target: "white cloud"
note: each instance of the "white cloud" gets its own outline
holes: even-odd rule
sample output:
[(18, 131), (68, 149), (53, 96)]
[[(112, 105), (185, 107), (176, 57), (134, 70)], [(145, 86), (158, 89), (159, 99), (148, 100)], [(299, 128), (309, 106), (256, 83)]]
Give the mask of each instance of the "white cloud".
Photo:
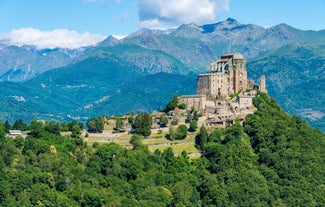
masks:
[(192, 23), (201, 24), (210, 23), (216, 20), (220, 12), (229, 10), (229, 0), (176, 0), (138, 0), (139, 14), (139, 23), (144, 26), (156, 26), (166, 24), (178, 25), (184, 23)]
[(3, 38), (8, 40), (10, 44), (19, 46), (24, 45), (35, 45), (38, 49), (49, 48), (56, 48), (56, 47), (73, 49), (78, 48), (84, 46), (93, 45), (105, 39), (105, 36), (87, 33), (80, 34), (77, 32), (64, 29), (58, 29), (50, 31), (41, 31), (37, 29), (33, 28), (23, 28), (19, 29), (14, 29), (8, 34)]
[(126, 37), (128, 35), (117, 34), (113, 34), (112, 36), (117, 39), (120, 40)]

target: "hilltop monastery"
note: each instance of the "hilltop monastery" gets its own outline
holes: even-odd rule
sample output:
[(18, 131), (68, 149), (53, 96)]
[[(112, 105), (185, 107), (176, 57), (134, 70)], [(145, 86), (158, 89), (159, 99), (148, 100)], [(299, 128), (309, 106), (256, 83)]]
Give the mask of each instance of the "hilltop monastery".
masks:
[(253, 106), (252, 100), (255, 96), (257, 91), (253, 90), (258, 88), (261, 92), (266, 92), (265, 75), (261, 76), (259, 86), (255, 85), (253, 80), (248, 80), (247, 77), (246, 62), (244, 56), (239, 53), (235, 53), (229, 54), (222, 55), (220, 59), (211, 63), (208, 73), (198, 75), (197, 84), (197, 95), (185, 95), (179, 97), (179, 103), (186, 103), (186, 109), (189, 110), (193, 109), (200, 111), (202, 115), (207, 116), (206, 125), (220, 125), (225, 126), (227, 120), (233, 121), (238, 118), (238, 119), (242, 120), (249, 114), (253, 113), (255, 110)]

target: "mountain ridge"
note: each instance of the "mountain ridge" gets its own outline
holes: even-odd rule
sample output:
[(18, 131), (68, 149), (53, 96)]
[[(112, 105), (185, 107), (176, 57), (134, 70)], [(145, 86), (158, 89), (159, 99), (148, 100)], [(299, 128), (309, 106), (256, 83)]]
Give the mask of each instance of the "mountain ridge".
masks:
[[(297, 106), (292, 111), (288, 104), (293, 101), (293, 86), (302, 87), (304, 83), (316, 83), (321, 81), (318, 77), (324, 77), (325, 37), (325, 30), (317, 31), (304, 31), (282, 24), (269, 28), (265, 28), (251, 24), (243, 24), (231, 18), (225, 21), (214, 24), (200, 26), (193, 24), (182, 25), (177, 28), (168, 31), (144, 29), (139, 30), (120, 40), (110, 36), (95, 46), (84, 48), (79, 51), (63, 51), (59, 49), (36, 51), (31, 47), (26, 46), (21, 48), (12, 45), (28, 61), (28, 50), (36, 57), (46, 58), (53, 54), (62, 55), (67, 62), (59, 67), (38, 74), (30, 80), (24, 80), (24, 84), (8, 84), (4, 81), (1, 85), (3, 89), (0, 101), (4, 103), (2, 119), (11, 119), (20, 115), (16, 112), (9, 117), (10, 105), (17, 107), (27, 111), (25, 118), (29, 120), (28, 116), (37, 113), (41, 119), (46, 110), (51, 112), (53, 120), (57, 114), (60, 120), (69, 115), (82, 113), (84, 117), (97, 116), (96, 110), (88, 106), (95, 106), (105, 113), (105, 104), (114, 106), (119, 114), (127, 112), (130, 108), (124, 110), (118, 107), (118, 98), (126, 95), (131, 102), (141, 91), (134, 84), (142, 84), (144, 91), (164, 90), (171, 94), (179, 91), (190, 94), (195, 94), (195, 74), (206, 72), (210, 63), (215, 60), (221, 54), (237, 51), (245, 55), (248, 63), (247, 69), (250, 77), (258, 82), (258, 77), (262, 74), (266, 74), (269, 93), (279, 100), (280, 105), (293, 114), (304, 116), (308, 108), (301, 109)], [(12, 67), (0, 76), (1, 80), (17, 80), (28, 72), (21, 67)], [(146, 107), (141, 108), (136, 106), (135, 110), (151, 110), (162, 107), (153, 101), (154, 93), (144, 93), (141, 101)], [(0, 50), (0, 64), (6, 65), (7, 57), (1, 59), (1, 52), (6, 51), (6, 46)], [(153, 84), (159, 81), (158, 77), (169, 82), (165, 86)], [(305, 116), (305, 120), (318, 126), (321, 119), (312, 120)], [(28, 101), (32, 101), (35, 111), (30, 111), (26, 108)], [(311, 97), (302, 95), (298, 102), (302, 104)], [(317, 111), (316, 105), (310, 105), (312, 111)], [(52, 58), (51, 60), (56, 64), (63, 63)], [(44, 103), (32, 97), (38, 97), (37, 92)], [(43, 104), (44, 108), (37, 109), (37, 104)], [(167, 95), (161, 95), (165, 102), (167, 101)], [(70, 52), (75, 55), (72, 59), (69, 55)], [(107, 110), (107, 112), (114, 114), (114, 110)], [(176, 85), (180, 82), (187, 86)], [(318, 88), (321, 98), (323, 93)], [(319, 114), (325, 113), (322, 108)], [(24, 98), (26, 102), (18, 102)], [(321, 129), (325, 130), (325, 126), (321, 125)], [(186, 85), (187, 80), (191, 86)], [(176, 87), (169, 83), (175, 83)], [(182, 87), (188, 88), (182, 91)], [(22, 86), (21, 91), (18, 86)], [(87, 113), (88, 108), (91, 112)], [(19, 58), (15, 61), (19, 62)], [(36, 58), (32, 60), (40, 60)]]

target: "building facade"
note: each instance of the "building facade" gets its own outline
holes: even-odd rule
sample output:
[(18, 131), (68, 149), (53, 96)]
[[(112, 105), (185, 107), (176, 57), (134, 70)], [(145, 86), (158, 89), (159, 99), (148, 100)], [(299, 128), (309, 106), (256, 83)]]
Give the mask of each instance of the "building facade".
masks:
[(221, 98), (226, 97), (230, 94), (246, 90), (248, 86), (246, 66), (246, 62), (244, 56), (239, 53), (235, 53), (229, 54), (222, 55), (220, 59), (211, 63), (210, 66), (209, 72), (205, 74), (201, 74), (198, 76), (197, 95), (204, 95)]
[[(254, 112), (253, 108), (252, 99), (256, 93), (252, 89), (258, 88), (254, 84), (254, 80), (247, 80), (246, 61), (243, 55), (239, 53), (235, 53), (231, 54), (226, 54), (221, 56), (221, 58), (211, 63), (207, 73), (198, 75), (197, 84), (197, 94), (193, 95), (179, 96), (179, 103), (186, 103), (186, 109), (189, 110), (194, 109), (199, 111), (204, 115), (208, 116), (210, 123), (221, 123), (224, 125), (227, 120), (233, 120), (237, 118), (243, 119), (246, 115)], [(265, 76), (261, 76), (261, 84), (259, 88), (262, 92), (266, 92)], [(237, 93), (235, 97), (230, 95)]]

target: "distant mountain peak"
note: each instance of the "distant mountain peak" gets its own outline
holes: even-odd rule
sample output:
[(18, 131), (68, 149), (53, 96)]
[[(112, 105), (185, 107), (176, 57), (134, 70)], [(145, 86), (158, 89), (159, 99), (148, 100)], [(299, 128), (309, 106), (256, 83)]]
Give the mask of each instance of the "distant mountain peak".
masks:
[(97, 44), (100, 46), (111, 46), (115, 45), (119, 43), (119, 40), (113, 36), (111, 35), (109, 36), (101, 42)]
[(231, 18), (227, 18), (226, 21), (227, 22), (231, 24), (236, 23), (237, 23), (239, 22), (235, 19)]
[(204, 33), (211, 33), (216, 31), (220, 31), (229, 30), (235, 28), (239, 26), (242, 26), (243, 24), (232, 18), (228, 18), (224, 21), (222, 21), (217, 23), (211, 24), (207, 24), (200, 27), (203, 29)]

